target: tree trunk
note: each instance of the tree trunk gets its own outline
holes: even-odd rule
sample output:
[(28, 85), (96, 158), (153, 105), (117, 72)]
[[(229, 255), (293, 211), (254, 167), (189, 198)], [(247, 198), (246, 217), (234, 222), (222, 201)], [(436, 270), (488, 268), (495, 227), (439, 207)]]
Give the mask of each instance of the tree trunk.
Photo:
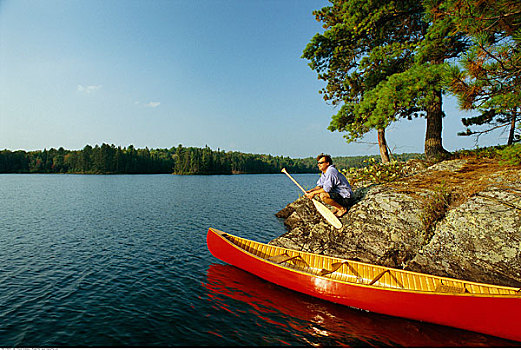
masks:
[(385, 128), (378, 128), (378, 142), (382, 163), (385, 164), (389, 163), (390, 161), (387, 144), (385, 136)]
[(442, 103), (442, 95), (441, 91), (435, 91), (435, 100), (426, 110), (427, 114), (426, 116), (427, 122), (424, 149), (427, 160), (437, 160), (445, 158), (449, 152), (444, 149), (442, 143), (442, 120), (443, 116)]
[(515, 128), (516, 128), (517, 110), (514, 110), (512, 114), (511, 127), (510, 126), (509, 136), (508, 140), (507, 145), (511, 145), (513, 144)]

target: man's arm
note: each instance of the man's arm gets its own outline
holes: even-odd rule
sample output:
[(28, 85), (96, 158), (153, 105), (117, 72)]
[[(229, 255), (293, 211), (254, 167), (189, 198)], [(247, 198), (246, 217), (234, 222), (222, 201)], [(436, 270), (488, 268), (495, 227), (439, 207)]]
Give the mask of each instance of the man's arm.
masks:
[(309, 199), (313, 199), (315, 195), (326, 192), (322, 187), (318, 186), (313, 189), (306, 191), (306, 195)]

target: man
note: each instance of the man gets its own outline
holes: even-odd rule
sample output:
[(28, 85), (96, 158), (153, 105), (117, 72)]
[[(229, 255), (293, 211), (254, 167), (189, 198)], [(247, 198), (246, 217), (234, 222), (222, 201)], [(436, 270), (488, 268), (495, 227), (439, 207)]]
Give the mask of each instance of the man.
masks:
[(347, 212), (350, 200), (353, 196), (353, 192), (349, 183), (345, 176), (339, 172), (333, 164), (331, 157), (328, 155), (321, 154), (317, 157), (318, 167), (322, 173), (318, 181), (316, 187), (306, 192), (306, 196), (311, 199), (316, 195), (318, 195), (322, 201), (334, 207), (334, 214), (338, 217), (342, 217)]

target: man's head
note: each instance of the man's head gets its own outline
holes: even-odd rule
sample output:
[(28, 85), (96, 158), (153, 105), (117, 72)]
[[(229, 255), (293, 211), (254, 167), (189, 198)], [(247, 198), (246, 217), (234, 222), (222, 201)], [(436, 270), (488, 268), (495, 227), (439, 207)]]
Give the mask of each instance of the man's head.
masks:
[(321, 154), (319, 155), (318, 155), (316, 159), (317, 159), (318, 168), (319, 168), (321, 172), (325, 172), (330, 165), (332, 164), (332, 160), (330, 156), (331, 155)]

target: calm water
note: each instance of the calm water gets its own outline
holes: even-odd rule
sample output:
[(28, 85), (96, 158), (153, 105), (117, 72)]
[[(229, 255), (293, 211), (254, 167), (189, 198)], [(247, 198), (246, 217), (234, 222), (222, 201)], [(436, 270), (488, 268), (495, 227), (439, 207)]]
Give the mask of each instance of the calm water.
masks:
[[(284, 223), (273, 215), (298, 196), (298, 189), (285, 175), (200, 176), (147, 175), (143, 176), (23, 175), (0, 175), (0, 346), (5, 347), (165, 347), (312, 346), (512, 346), (518, 344), (470, 332), (363, 312), (329, 303), (284, 289), (216, 260), (207, 250), (205, 240), (207, 228), (212, 226), (231, 233), (266, 242), (285, 232)], [(314, 184), (317, 175), (296, 175), (297, 181), (308, 188)]]

